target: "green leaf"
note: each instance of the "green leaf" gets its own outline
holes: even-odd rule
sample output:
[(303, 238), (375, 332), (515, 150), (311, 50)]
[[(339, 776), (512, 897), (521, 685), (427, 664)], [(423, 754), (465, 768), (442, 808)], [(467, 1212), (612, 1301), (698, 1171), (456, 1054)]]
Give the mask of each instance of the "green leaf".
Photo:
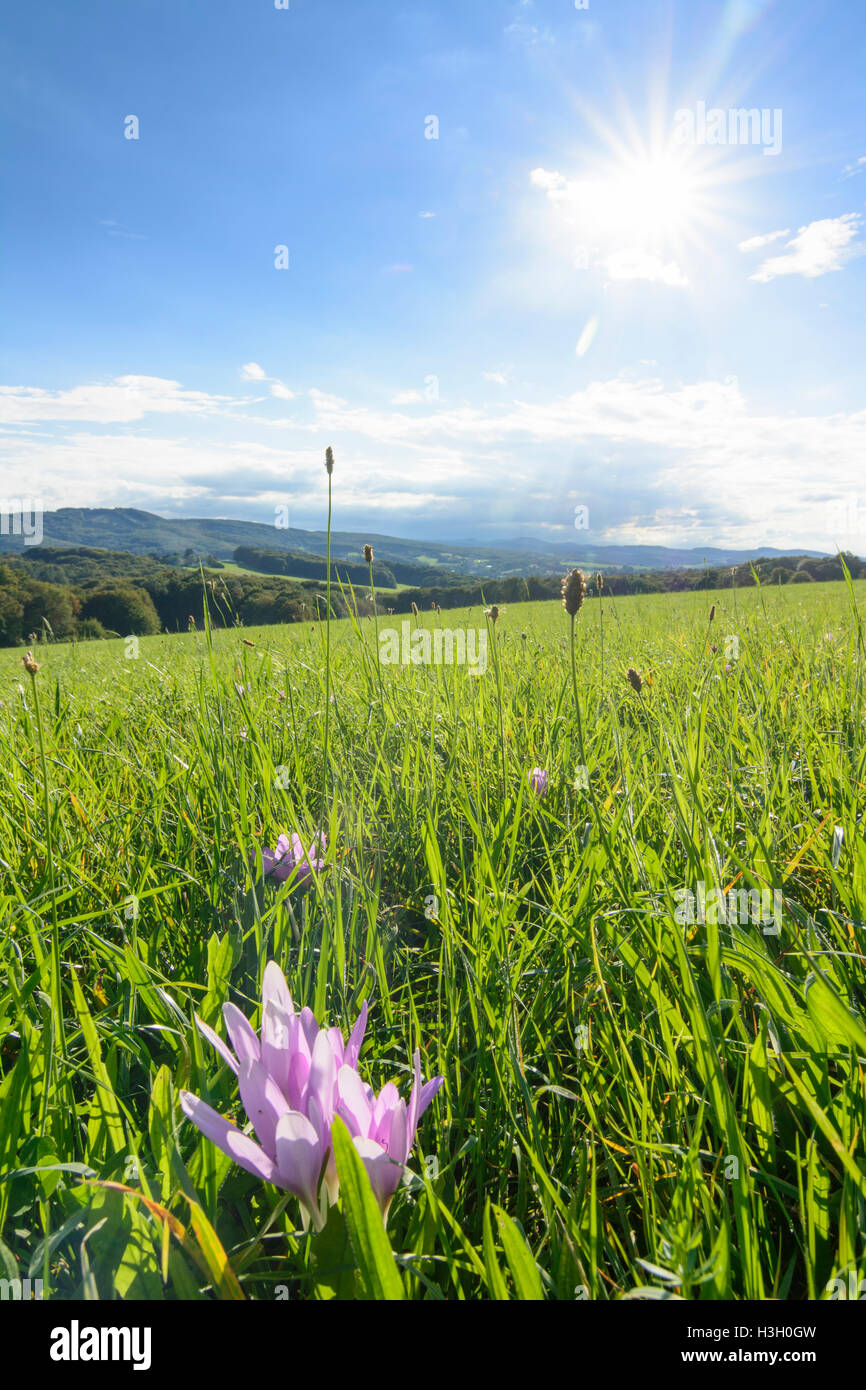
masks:
[(332, 1126), (332, 1137), (343, 1205), (356, 1263), (369, 1300), (402, 1301), (406, 1298), (403, 1282), (395, 1263), (393, 1253), (385, 1231), (381, 1212), (364, 1165), (343, 1122), (336, 1117)]
[(518, 1299), (525, 1301), (544, 1301), (544, 1292), (537, 1266), (523, 1236), (514, 1221), (497, 1206), (494, 1210), (505, 1255), (514, 1283)]
[(499, 1265), (495, 1249), (492, 1229), (491, 1214), (491, 1205), (489, 1200), (485, 1209), (483, 1231), (483, 1245), (484, 1261), (487, 1277), (487, 1284), (491, 1297), (496, 1301), (510, 1301), (507, 1286)]
[(330, 1208), (326, 1226), (315, 1238), (313, 1252), (315, 1287), (318, 1298), (324, 1302), (333, 1299), (350, 1300), (356, 1298), (356, 1268), (345, 1214), (335, 1206)]
[(812, 973), (806, 983), (805, 998), (807, 1011), (821, 1034), (831, 1044), (851, 1046), (866, 1056), (866, 1032), (860, 1020), (847, 1007), (843, 1001), (830, 987), (822, 975)]

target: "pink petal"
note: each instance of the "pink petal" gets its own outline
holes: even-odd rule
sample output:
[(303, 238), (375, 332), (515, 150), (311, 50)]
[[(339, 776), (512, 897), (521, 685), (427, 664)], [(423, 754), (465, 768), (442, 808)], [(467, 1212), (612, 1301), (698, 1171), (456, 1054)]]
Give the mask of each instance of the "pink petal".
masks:
[(294, 1016), (292, 1000), (282, 972), (275, 962), (270, 962), (266, 968), (263, 985), (261, 1059), (267, 1070), (284, 1094), (288, 1096), (291, 1054), (292, 1020)]
[(199, 1098), (186, 1091), (181, 1091), (179, 1097), (182, 1111), (202, 1133), (249, 1173), (266, 1181), (282, 1186), (276, 1166), (255, 1142)]
[(361, 1012), (352, 1032), (345, 1050), (344, 1063), (349, 1066), (356, 1067), (361, 1049), (366, 1028), (368, 1013), (368, 1005), (366, 1001), (362, 1005)]
[(275, 1140), (278, 1167), (283, 1185), (297, 1196), (309, 1213), (318, 1229), (323, 1225), (319, 1214), (318, 1187), (324, 1156), (322, 1140), (314, 1125), (302, 1114), (291, 1110), (284, 1113), (278, 1121)]
[(238, 1063), (236, 1057), (215, 1032), (195, 1014), (195, 1022), (200, 1032), (211, 1044), (236, 1075), (238, 1071)]
[(223, 1016), (228, 1034), (238, 1059), (241, 1061), (245, 1059), (260, 1060), (260, 1046), (258, 1037), (246, 1018), (238, 1008), (232, 1003), (226, 1003), (223, 1007)]
[(274, 1158), (276, 1126), (281, 1115), (289, 1110), (288, 1102), (261, 1062), (244, 1059), (240, 1065), (238, 1077), (240, 1094), (247, 1114), (252, 1123), (262, 1147), (270, 1158)]
[(288, 1087), (286, 1094), (293, 1109), (304, 1110), (310, 1069), (310, 1059), (302, 1050), (291, 1052), (289, 1068)]
[(294, 1006), (284, 974), (275, 961), (271, 961), (267, 964), (263, 977), (262, 993), (263, 1009), (269, 1000), (275, 1002), (286, 1014), (294, 1014)]
[(323, 1029), (317, 1037), (313, 1050), (308, 1083), (308, 1095), (315, 1098), (328, 1125), (333, 1117), (337, 1069), (336, 1062), (327, 1033)]
[(357, 1072), (351, 1067), (345, 1065), (339, 1069), (337, 1076), (337, 1090), (338, 1094), (337, 1111), (346, 1122), (351, 1134), (360, 1137), (370, 1137), (373, 1112), (366, 1089)]
[(371, 1132), (371, 1137), (388, 1150), (390, 1156), (398, 1162), (404, 1163), (410, 1146), (407, 1142), (407, 1116), (406, 1105), (402, 1098), (398, 1098), (397, 1104), (386, 1110)]
[(384, 1218), (386, 1215), (392, 1199), (400, 1183), (403, 1171), (401, 1165), (393, 1162), (381, 1145), (370, 1139), (356, 1137), (353, 1141), (370, 1178), (371, 1184)]
[(308, 1007), (304, 1007), (301, 1011), (300, 1016), (300, 1023), (311, 1055), (320, 1030), (317, 1022), (312, 1012)]
[(343, 1063), (344, 1059), (345, 1045), (341, 1030), (335, 1026), (327, 1030), (328, 1036), (338, 1069)]
[(400, 1102), (399, 1093), (394, 1083), (389, 1082), (383, 1088), (375, 1102), (373, 1109), (373, 1125), (377, 1130), (386, 1114), (395, 1108)]
[(441, 1087), (444, 1083), (444, 1077), (436, 1077), (422, 1085), (421, 1080), (420, 1051), (416, 1051), (413, 1061), (414, 1065), (415, 1080), (410, 1098), (408, 1117), (408, 1130), (410, 1137), (410, 1148), (413, 1141), (421, 1117), (428, 1107)]

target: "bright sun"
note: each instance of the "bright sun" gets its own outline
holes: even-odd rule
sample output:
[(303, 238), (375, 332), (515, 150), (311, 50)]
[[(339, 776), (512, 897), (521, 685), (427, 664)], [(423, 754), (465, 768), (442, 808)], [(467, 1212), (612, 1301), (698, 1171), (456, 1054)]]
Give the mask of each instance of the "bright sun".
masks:
[(572, 187), (574, 212), (578, 220), (600, 237), (642, 244), (674, 243), (687, 237), (700, 217), (700, 199), (698, 185), (685, 164), (669, 154), (654, 157), (625, 159), (617, 166), (578, 181)]
[(601, 267), (611, 280), (646, 279), (682, 286), (689, 284), (685, 268), (696, 250), (704, 250), (711, 226), (718, 230), (722, 208), (719, 171), (705, 158), (695, 158), (695, 151), (659, 141), (648, 148), (637, 140), (630, 148), (617, 141), (608, 157), (584, 165), (580, 172), (570, 177), (560, 172), (539, 168), (531, 173), (532, 184), (545, 192), (555, 214), (546, 225), (546, 236), (570, 257), (575, 268)]

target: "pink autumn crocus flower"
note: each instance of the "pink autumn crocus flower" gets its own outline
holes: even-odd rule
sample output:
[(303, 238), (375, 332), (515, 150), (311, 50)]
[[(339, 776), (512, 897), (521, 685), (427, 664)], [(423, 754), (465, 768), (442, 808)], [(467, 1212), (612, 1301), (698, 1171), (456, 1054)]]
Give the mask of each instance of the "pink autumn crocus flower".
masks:
[(549, 774), (539, 767), (535, 767), (528, 776), (528, 782), (530, 787), (540, 799), (545, 796), (549, 787)]
[(356, 1068), (368, 1018), (365, 1004), (347, 1044), (338, 1028), (320, 1029), (309, 1007), (296, 1013), (285, 979), (275, 962), (268, 963), (263, 980), (261, 1038), (234, 1004), (224, 1004), (223, 1014), (232, 1049), (207, 1025), (196, 1017), (197, 1026), (238, 1078), (240, 1094), (258, 1141), (252, 1139), (199, 1098), (183, 1090), (179, 1098), (184, 1113), (202, 1133), (250, 1173), (294, 1194), (300, 1200), (305, 1227), (310, 1219), (318, 1231), (325, 1223), (328, 1205), (338, 1199), (338, 1183), (330, 1129), (336, 1113), (342, 1115), (368, 1172), (384, 1217), (400, 1181), (421, 1116), (442, 1084), (442, 1077), (421, 1085), (419, 1053), (415, 1057), (415, 1083), (407, 1106), (390, 1082), (378, 1096), (362, 1083)]
[(324, 867), (324, 856), (327, 846), (327, 838), (324, 833), (320, 833), (317, 839), (310, 847), (309, 851), (305, 851), (300, 837), (295, 832), (289, 837), (281, 833), (274, 850), (266, 848), (262, 850), (263, 871), (265, 876), (271, 876), (279, 882), (284, 882), (297, 870), (297, 883), (303, 884), (311, 881), (312, 871), (321, 872)]

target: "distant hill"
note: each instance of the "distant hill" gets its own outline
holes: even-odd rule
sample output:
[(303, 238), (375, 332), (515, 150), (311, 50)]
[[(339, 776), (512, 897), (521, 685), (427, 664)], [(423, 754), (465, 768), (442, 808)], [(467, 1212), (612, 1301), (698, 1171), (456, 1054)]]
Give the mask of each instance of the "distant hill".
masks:
[[(463, 545), (405, 539), (367, 533), (334, 532), (331, 541), (333, 559), (361, 562), (365, 543), (373, 544), (378, 562), (388, 565), (399, 582), (418, 582), (418, 571), (423, 571), (428, 582), (439, 572), (482, 579), (540, 575), (574, 566), (629, 572), (743, 564), (760, 556), (773, 557), (791, 553), (770, 548), (736, 549), (714, 547), (683, 549), (643, 545), (597, 545), (576, 532), (574, 540), (550, 541), (522, 537), (493, 544)], [(156, 557), (177, 565), (210, 558), (230, 562), (237, 547), (253, 547), (324, 556), (327, 542), (326, 533), (229, 519), (195, 518), (170, 519), (133, 508), (64, 508), (43, 514), (43, 544), (53, 547), (92, 547)], [(7, 519), (0, 536), (0, 552), (24, 550), (24, 541)], [(825, 551), (797, 551), (809, 557), (821, 557)]]

